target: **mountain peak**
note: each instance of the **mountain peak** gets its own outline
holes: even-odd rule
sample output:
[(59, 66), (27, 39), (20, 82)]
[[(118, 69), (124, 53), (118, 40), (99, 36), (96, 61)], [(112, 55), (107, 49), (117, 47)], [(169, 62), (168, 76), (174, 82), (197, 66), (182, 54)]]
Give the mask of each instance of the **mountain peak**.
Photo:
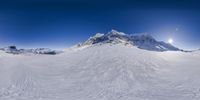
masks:
[(93, 37), (89, 37), (94, 39), (95, 38), (99, 38), (103, 36), (105, 34), (100, 33), (96, 33)]
[(117, 31), (117, 30), (112, 29), (108, 34), (113, 35), (127, 35), (125, 33)]
[(109, 43), (116, 44), (120, 43), (123, 44), (131, 44), (133, 46), (137, 46), (138, 48), (153, 51), (177, 51), (181, 50), (175, 47), (170, 44), (166, 43), (162, 41), (158, 41), (151, 36), (151, 35), (146, 33), (142, 34), (131, 34), (131, 35), (123, 33), (124, 32), (119, 32), (115, 30), (112, 30), (106, 34), (97, 33), (95, 36), (91, 37), (86, 41), (85, 42), (78, 45), (78, 47), (87, 46), (89, 46), (97, 44), (105, 44)]

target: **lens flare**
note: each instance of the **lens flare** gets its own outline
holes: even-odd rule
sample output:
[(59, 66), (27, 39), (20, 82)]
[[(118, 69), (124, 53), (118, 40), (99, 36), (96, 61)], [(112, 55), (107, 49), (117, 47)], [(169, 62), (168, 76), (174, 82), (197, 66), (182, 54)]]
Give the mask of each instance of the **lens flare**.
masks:
[(168, 41), (168, 43), (172, 44), (174, 42), (172, 38), (169, 38)]

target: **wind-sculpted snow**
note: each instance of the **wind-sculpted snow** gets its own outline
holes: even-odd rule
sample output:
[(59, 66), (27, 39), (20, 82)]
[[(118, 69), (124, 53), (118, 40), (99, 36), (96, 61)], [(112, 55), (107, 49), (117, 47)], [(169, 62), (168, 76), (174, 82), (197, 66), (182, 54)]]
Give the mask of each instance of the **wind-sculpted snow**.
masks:
[(188, 52), (188, 53), (176, 51), (158, 52), (142, 50), (132, 46), (125, 46), (121, 44), (111, 45), (113, 44), (106, 44), (102, 45), (94, 45), (87, 48), (79, 49), (70, 49), (61, 54), (52, 56), (48, 55), (12, 55), (0, 51), (0, 100), (200, 100), (200, 61), (199, 63), (200, 56), (198, 52)]

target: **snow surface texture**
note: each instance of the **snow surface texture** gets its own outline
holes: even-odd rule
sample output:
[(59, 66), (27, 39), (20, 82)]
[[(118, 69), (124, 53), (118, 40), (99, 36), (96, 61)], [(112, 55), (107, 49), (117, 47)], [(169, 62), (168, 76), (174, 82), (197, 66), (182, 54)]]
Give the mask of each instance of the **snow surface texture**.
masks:
[(80, 48), (67, 49), (65, 52), (58, 55), (51, 56), (49, 55), (13, 55), (0, 51), (0, 100), (200, 100), (200, 61), (199, 63), (200, 55), (200, 51), (190, 52), (173, 51), (159, 52), (143, 50), (131, 45), (117, 44), (111, 44), (107, 43), (102, 45), (93, 45), (89, 47), (80, 49)]

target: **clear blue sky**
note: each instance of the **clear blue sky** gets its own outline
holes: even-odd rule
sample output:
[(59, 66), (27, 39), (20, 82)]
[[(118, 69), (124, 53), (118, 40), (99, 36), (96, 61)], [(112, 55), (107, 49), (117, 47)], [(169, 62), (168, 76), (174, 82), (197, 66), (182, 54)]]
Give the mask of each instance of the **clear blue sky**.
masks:
[(200, 2), (197, 0), (13, 0), (0, 0), (0, 48), (9, 45), (16, 45), (20, 47), (27, 48), (38, 47), (61, 48), (65, 48), (73, 45), (77, 43), (85, 40), (96, 33), (99, 32), (105, 33), (109, 31), (113, 28), (119, 31), (121, 31), (129, 34), (134, 33), (148, 33), (153, 35), (157, 39), (163, 41), (167, 41), (168, 38), (173, 38), (175, 47), (176, 46), (187, 49), (200, 48)]

